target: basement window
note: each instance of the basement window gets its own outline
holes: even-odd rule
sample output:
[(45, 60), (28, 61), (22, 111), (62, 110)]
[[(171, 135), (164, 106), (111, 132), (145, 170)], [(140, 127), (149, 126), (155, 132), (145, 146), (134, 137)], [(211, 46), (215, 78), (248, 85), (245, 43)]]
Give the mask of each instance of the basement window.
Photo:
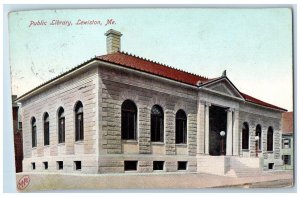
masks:
[(136, 171), (137, 169), (137, 165), (138, 161), (124, 161), (124, 171)]
[(82, 168), (81, 161), (74, 161), (75, 166), (75, 170), (78, 171), (80, 171)]
[(163, 170), (164, 168), (164, 161), (153, 161), (153, 170)]
[(283, 164), (286, 165), (291, 165), (291, 155), (282, 155)]
[(31, 162), (32, 170), (34, 170), (36, 169), (35, 163), (34, 161), (32, 164)]
[(268, 169), (274, 169), (274, 163), (269, 163), (268, 165)]
[(178, 161), (178, 168), (176, 169), (181, 170), (186, 170), (187, 168), (187, 161)]
[(63, 161), (57, 161), (57, 169), (59, 170), (63, 170)]
[(44, 168), (46, 171), (48, 168), (48, 162), (43, 162)]

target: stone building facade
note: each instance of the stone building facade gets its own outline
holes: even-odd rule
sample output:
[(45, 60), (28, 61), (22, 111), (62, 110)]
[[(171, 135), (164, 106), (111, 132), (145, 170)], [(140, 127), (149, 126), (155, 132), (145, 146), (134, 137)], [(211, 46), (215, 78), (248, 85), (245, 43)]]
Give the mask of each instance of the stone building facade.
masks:
[[(51, 80), (25, 94), (18, 98), (22, 105), (24, 153), (23, 168), (24, 172), (33, 171), (79, 173), (119, 173), (135, 171), (148, 173), (157, 172), (175, 172), (180, 171), (235, 175), (242, 174), (246, 169), (250, 172), (271, 169), (281, 168), (282, 164), (280, 153), (281, 114), (285, 110), (254, 98), (239, 91), (228, 78), (225, 71), (222, 76), (212, 79), (207, 78), (182, 71), (139, 57), (119, 51), (122, 33), (110, 29), (106, 34), (107, 38), (107, 55), (98, 56)], [(222, 138), (220, 134), (222, 130), (225, 134)], [(77, 133), (82, 131), (82, 137)], [(64, 138), (60, 138), (63, 132)], [(50, 139), (45, 140), (45, 136)]]
[(294, 137), (293, 116), (293, 112), (286, 112), (282, 114), (282, 138), (281, 155), (283, 162), (283, 164), (282, 169), (287, 170), (292, 170), (294, 167)]

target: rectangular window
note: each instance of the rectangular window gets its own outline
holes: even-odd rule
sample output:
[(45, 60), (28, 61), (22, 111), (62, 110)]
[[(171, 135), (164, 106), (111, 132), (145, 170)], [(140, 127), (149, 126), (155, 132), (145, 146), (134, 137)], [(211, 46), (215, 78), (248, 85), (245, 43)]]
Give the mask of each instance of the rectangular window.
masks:
[(151, 141), (154, 142), (162, 142), (164, 141), (163, 130), (164, 130), (163, 125), (164, 127), (163, 122), (163, 117), (157, 116), (152, 115), (151, 120)]
[(36, 126), (33, 126), (32, 131), (32, 147), (36, 147), (37, 145), (37, 138), (36, 134), (37, 136)]
[(187, 138), (186, 133), (187, 135), (186, 126), (186, 120), (178, 119), (176, 119), (176, 144), (186, 144), (187, 140)]
[(164, 170), (164, 161), (153, 161), (153, 170)]
[(243, 130), (242, 135), (242, 149), (244, 150), (248, 150), (249, 148), (249, 134), (247, 130)]
[(48, 162), (43, 162), (44, 168), (46, 171), (48, 168)]
[(32, 168), (32, 170), (35, 170), (36, 169), (35, 162), (33, 162), (32, 164), (31, 162)]
[(76, 171), (77, 169), (78, 171), (82, 169), (81, 161), (74, 161), (74, 162), (75, 167), (74, 165)]
[(291, 146), (290, 139), (282, 139), (282, 148), (285, 149), (291, 148)]
[(63, 161), (57, 161), (57, 169), (59, 170), (63, 170)]
[(77, 141), (82, 140), (84, 139), (83, 132), (83, 113), (79, 113), (77, 114), (76, 115), (76, 138), (75, 140)]
[(269, 163), (268, 165), (268, 169), (274, 169), (274, 163)]
[(136, 114), (134, 112), (122, 111), (122, 139), (127, 140), (135, 140), (136, 138)]
[(65, 118), (63, 117), (64, 118), (60, 118), (59, 121), (59, 143), (64, 143), (65, 141)]
[(187, 168), (187, 161), (178, 161), (178, 168), (176, 169), (181, 170), (186, 170)]
[(138, 161), (124, 161), (124, 171), (136, 171), (137, 169), (137, 165)]
[(291, 165), (291, 155), (282, 155), (283, 164), (286, 165)]
[(22, 130), (22, 122), (18, 122), (18, 129), (21, 130)]
[(49, 145), (49, 122), (45, 122), (44, 125), (44, 145)]

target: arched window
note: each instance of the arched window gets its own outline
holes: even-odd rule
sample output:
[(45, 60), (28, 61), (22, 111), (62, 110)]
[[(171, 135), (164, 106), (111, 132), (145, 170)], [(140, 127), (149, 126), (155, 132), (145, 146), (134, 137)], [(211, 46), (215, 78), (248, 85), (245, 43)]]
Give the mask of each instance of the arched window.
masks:
[(44, 115), (43, 122), (44, 120), (44, 145), (49, 145), (49, 114), (46, 112)]
[(243, 123), (242, 132), (242, 149), (247, 150), (249, 149), (249, 127), (247, 122), (245, 122)]
[(58, 142), (60, 143), (64, 143), (65, 141), (65, 118), (64, 109), (61, 107), (60, 106), (58, 113)]
[(258, 124), (256, 127), (256, 131), (255, 136), (258, 136), (259, 137), (258, 144), (258, 150), (261, 150), (262, 141), (262, 137), (261, 132), (262, 134), (261, 125)]
[(77, 103), (75, 107), (75, 141), (83, 140), (84, 138), (84, 128), (83, 125), (84, 127), (83, 119), (84, 121), (83, 116), (83, 106), (81, 102), (80, 101), (78, 102)]
[(151, 141), (154, 142), (163, 142), (164, 140), (164, 116), (162, 108), (158, 105), (154, 105), (151, 110)]
[(32, 136), (32, 147), (36, 147), (37, 145), (37, 134), (36, 121), (35, 117), (32, 117), (31, 122)]
[(123, 140), (136, 140), (136, 134), (137, 116), (137, 108), (135, 104), (135, 103), (130, 100), (125, 100), (122, 105), (121, 108), (121, 136)]
[(176, 144), (186, 144), (187, 142), (187, 117), (185, 112), (181, 109), (177, 111), (176, 116), (176, 134), (175, 138)]
[(267, 151), (273, 151), (273, 128), (271, 127), (269, 127), (267, 133)]

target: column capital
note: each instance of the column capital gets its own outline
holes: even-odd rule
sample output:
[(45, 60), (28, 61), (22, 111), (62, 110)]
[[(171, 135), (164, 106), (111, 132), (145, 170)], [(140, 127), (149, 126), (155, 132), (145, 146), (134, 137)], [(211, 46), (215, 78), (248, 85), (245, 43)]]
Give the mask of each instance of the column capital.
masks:
[(211, 103), (207, 102), (205, 102), (205, 105), (209, 107), (211, 106)]
[(200, 100), (198, 100), (198, 103), (204, 105), (206, 105), (206, 101)]
[(234, 112), (235, 111), (234, 108), (230, 108), (226, 109), (226, 112)]

